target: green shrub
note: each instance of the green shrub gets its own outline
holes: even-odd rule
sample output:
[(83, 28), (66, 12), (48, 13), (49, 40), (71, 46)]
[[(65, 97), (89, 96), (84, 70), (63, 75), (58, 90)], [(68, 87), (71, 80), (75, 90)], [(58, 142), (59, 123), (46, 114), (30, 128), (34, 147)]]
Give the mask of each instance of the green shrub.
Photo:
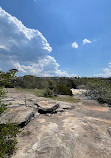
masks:
[(48, 88), (51, 90), (53, 90), (55, 86), (55, 82), (53, 80), (49, 80), (48, 83)]
[(16, 141), (16, 136), (19, 131), (19, 130), (16, 125), (11, 124), (13, 123), (9, 123), (7, 124), (0, 124), (0, 157), (2, 158), (6, 158), (7, 156), (9, 157), (13, 154), (16, 149), (17, 139)]
[(7, 111), (7, 105), (2, 103), (0, 100), (0, 114), (2, 114), (6, 109)]
[[(13, 123), (8, 123), (6, 124), (0, 124), (0, 158), (4, 158), (9, 157), (12, 155), (16, 148), (17, 141), (16, 140), (16, 136), (19, 130), (18, 130), (17, 126), (12, 124)], [(7, 109), (7, 105), (6, 105), (2, 103), (2, 99), (4, 96), (5, 92), (3, 90), (3, 85), (4, 87), (9, 84), (10, 84), (11, 80), (15, 75), (15, 74), (17, 71), (17, 69), (12, 69), (7, 72), (5, 74), (4, 72), (0, 72), (0, 87), (1, 85), (0, 92), (0, 114), (1, 114)]]
[(1, 88), (0, 91), (0, 114), (1, 114), (7, 109), (7, 105), (2, 103), (2, 98), (4, 98), (5, 92), (4, 93), (3, 88)]
[(53, 97), (54, 95), (53, 91), (47, 88), (45, 92), (44, 93), (44, 97)]
[(111, 83), (107, 81), (102, 81), (98, 80), (98, 81), (91, 83), (88, 85), (87, 86), (88, 90), (87, 95), (90, 96), (91, 96), (91, 98), (96, 100), (100, 103), (104, 103), (102, 104), (107, 103), (110, 107), (111, 105)]
[(55, 87), (54, 92), (62, 95), (70, 95), (71, 96), (72, 95), (72, 91), (64, 84), (59, 84)]

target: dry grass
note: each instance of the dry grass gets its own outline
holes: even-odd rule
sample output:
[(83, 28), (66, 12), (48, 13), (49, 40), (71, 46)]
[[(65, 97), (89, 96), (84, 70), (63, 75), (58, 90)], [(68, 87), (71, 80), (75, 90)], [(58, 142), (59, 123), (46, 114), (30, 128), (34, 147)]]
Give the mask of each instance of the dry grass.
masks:
[[(71, 102), (75, 103), (79, 101), (79, 99), (75, 99), (74, 96), (64, 95), (59, 95), (56, 97), (49, 97), (50, 99), (56, 100), (60, 101)], [(20, 88), (16, 88), (16, 90), (24, 92), (27, 92), (35, 95), (39, 97), (44, 97), (44, 95), (45, 89), (26, 89)], [(47, 97), (47, 98), (48, 98), (48, 97)]]
[(79, 99), (75, 99), (74, 96), (64, 95), (60, 95), (56, 97), (52, 97), (51, 99), (58, 100), (59, 101), (72, 102), (74, 103), (79, 102)]
[(43, 95), (45, 91), (45, 89), (32, 89), (18, 88), (14, 88), (18, 91), (31, 93), (29, 94), (33, 94), (39, 97), (43, 97)]

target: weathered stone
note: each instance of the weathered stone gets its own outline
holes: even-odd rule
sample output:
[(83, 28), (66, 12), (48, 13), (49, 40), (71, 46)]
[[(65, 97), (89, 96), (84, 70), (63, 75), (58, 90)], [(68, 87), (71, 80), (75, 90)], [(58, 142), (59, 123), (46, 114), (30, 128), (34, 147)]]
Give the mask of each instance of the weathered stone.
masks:
[(38, 110), (38, 112), (42, 114), (51, 113), (63, 112), (67, 110), (72, 110), (74, 107), (75, 106), (70, 103), (61, 102), (57, 101), (41, 101), (34, 104), (37, 106)]
[[(8, 115), (5, 115), (6, 118), (10, 114), (12, 118), (16, 118), (16, 114), (17, 115), (24, 117), (25, 113), (28, 115), (27, 109), (32, 109), (32, 111), (28, 110), (28, 111), (32, 112), (37, 110), (33, 107), (35, 102), (39, 104), (43, 108), (47, 109), (48, 108), (52, 108), (54, 105), (59, 104), (59, 106), (56, 110), (58, 113), (49, 115), (42, 115), (37, 112), (34, 117), (27, 125), (22, 128), (23, 132), (31, 134), (23, 136), (23, 134), (19, 134), (17, 138), (18, 142), (17, 147), (18, 148), (16, 152), (11, 158), (111, 158), (111, 109), (102, 106), (96, 102), (85, 100), (78, 103), (71, 103), (55, 101), (45, 98), (40, 98), (36, 96), (25, 93), (16, 93), (15, 90), (12, 94), (8, 93), (9, 97), (12, 96), (16, 97), (17, 94), (17, 101), (24, 99), (24, 96), (31, 99), (27, 101), (27, 105), (31, 106), (31, 107), (20, 105), (20, 107), (14, 107), (9, 109), (16, 109), (14, 115), (8, 111)], [(24, 110), (22, 109), (24, 106)], [(59, 111), (63, 111), (62, 113)], [(20, 109), (21, 106), (21, 111)], [(23, 119), (26, 120), (28, 119)]]
[(59, 107), (59, 104), (57, 104), (49, 108), (44, 108), (40, 106), (37, 104), (38, 112), (41, 114), (45, 114), (50, 113), (51, 114), (56, 113), (56, 109), (60, 108)]
[(22, 127), (26, 125), (31, 119), (33, 117), (35, 112), (32, 108), (23, 106), (18, 106), (20, 107), (15, 107), (11, 108), (5, 113), (0, 116), (0, 123), (8, 123), (9, 121), (13, 123), (15, 123), (21, 126)]

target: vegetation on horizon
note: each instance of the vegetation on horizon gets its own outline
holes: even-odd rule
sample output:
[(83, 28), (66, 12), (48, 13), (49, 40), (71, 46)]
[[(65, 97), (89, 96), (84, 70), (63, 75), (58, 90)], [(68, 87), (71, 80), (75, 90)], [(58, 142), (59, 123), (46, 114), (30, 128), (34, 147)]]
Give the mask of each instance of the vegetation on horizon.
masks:
[(31, 89), (43, 90), (45, 91), (44, 96), (50, 97), (54, 97), (56, 94), (56, 96), (60, 94), (67, 95), (72, 95), (70, 89), (72, 88), (76, 89), (83, 88), (81, 89), (86, 89), (88, 90), (86, 95), (89, 96), (91, 97), (89, 98), (96, 100), (101, 103), (107, 103), (110, 107), (111, 105), (111, 78), (99, 78), (77, 77), (72, 78), (64, 77), (36, 77), (31, 75), (27, 75), (25, 76), (16, 78), (16, 80), (13, 80), (12, 85), (13, 87), (17, 87)]
[(5, 87), (14, 87), (28, 89), (36, 89), (36, 95), (41, 96), (49, 97), (53, 97), (61, 94), (62, 95), (72, 95), (71, 88), (78, 89), (80, 88), (88, 90), (86, 94), (88, 96), (92, 99), (96, 100), (101, 103), (105, 103), (111, 106), (111, 85), (111, 78), (99, 78), (77, 77), (72, 78), (64, 77), (38, 77), (30, 75), (26, 75), (22, 77), (17, 77), (17, 78), (12, 80), (10, 83), (6, 84), (5, 83)]

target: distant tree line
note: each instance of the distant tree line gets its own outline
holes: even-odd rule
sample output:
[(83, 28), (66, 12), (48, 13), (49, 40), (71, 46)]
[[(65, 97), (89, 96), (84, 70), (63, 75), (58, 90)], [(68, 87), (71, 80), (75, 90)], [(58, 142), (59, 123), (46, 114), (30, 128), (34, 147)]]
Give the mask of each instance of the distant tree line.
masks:
[(32, 89), (36, 89), (34, 88), (41, 89), (46, 89), (44, 96), (52, 96), (57, 94), (68, 95), (72, 95), (70, 89), (74, 88), (75, 89), (86, 89), (88, 90), (86, 94), (88, 97), (89, 95), (91, 99), (94, 99), (101, 103), (105, 103), (109, 104), (110, 107), (111, 103), (111, 77), (107, 78), (98, 77), (100, 78), (94, 77), (72, 77), (74, 78), (66, 77), (38, 77), (30, 75), (26, 75), (22, 77), (17, 77), (7, 84), (5, 84), (5, 87), (18, 87)]

